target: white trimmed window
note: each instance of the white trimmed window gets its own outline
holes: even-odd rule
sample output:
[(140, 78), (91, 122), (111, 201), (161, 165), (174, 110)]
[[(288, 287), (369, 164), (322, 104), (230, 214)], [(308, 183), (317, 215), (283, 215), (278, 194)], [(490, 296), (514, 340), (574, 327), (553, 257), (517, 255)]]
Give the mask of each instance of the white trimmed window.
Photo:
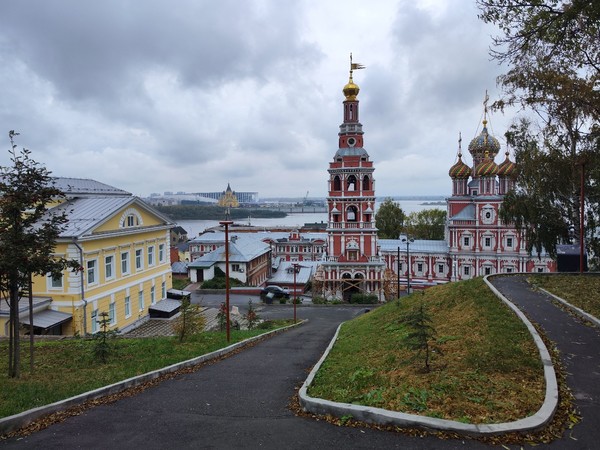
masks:
[(130, 273), (129, 251), (125, 252), (121, 252), (121, 275), (126, 275)]
[(143, 311), (145, 306), (144, 301), (144, 291), (142, 290), (141, 289), (138, 293), (138, 307), (139, 311)]
[(96, 260), (89, 260), (91, 261), (87, 261), (87, 284), (89, 285), (97, 283), (96, 262)]
[(444, 273), (444, 264), (438, 264), (438, 273)]
[(155, 286), (151, 286), (150, 293), (151, 304), (154, 305), (156, 301), (155, 296)]
[(158, 255), (159, 262), (161, 263), (165, 262), (165, 244), (159, 244), (158, 251), (159, 254)]
[(143, 267), (143, 250), (141, 249), (136, 249), (135, 252), (135, 260), (136, 270), (141, 270)]
[(116, 310), (115, 303), (113, 302), (111, 302), (109, 306), (109, 322), (111, 326), (114, 325), (116, 325)]
[(115, 273), (114, 266), (114, 257), (115, 256), (111, 255), (105, 257), (105, 279), (109, 280), (114, 278), (114, 271)]
[(154, 266), (155, 262), (155, 255), (154, 250), (155, 252), (155, 247), (153, 246), (149, 246), (148, 249), (148, 266)]
[(126, 295), (124, 301), (125, 317), (128, 318), (131, 316), (131, 300), (129, 295)]
[(470, 274), (470, 266), (464, 266), (463, 269), (463, 273), (465, 276), (469, 276)]
[(512, 249), (513, 247), (513, 238), (511, 237), (507, 237), (506, 240), (506, 248), (508, 249)]
[(62, 289), (63, 287), (63, 280), (62, 273), (60, 276), (56, 277), (49, 273), (48, 278), (48, 285), (50, 289)]
[(470, 238), (469, 236), (465, 236), (464, 238), (463, 236), (463, 246), (466, 247), (470, 247)]
[(167, 294), (166, 293), (166, 282), (163, 281), (161, 285), (161, 296), (163, 299), (166, 298)]

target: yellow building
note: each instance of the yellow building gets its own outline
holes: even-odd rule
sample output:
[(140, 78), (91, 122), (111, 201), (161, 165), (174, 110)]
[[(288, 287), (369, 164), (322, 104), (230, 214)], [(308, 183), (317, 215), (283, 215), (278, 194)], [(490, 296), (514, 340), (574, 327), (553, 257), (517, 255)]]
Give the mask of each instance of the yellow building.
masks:
[(231, 188), (229, 182), (227, 188), (223, 193), (218, 201), (218, 205), (224, 207), (230, 207), (234, 208), (239, 207), (239, 202), (235, 193)]
[[(98, 332), (98, 321), (102, 312), (109, 314), (111, 328), (125, 331), (138, 325), (148, 319), (150, 310), (167, 297), (167, 290), (173, 287), (169, 254), (170, 242), (169, 229), (174, 225), (170, 220), (138, 198), (124, 191), (93, 180), (86, 179), (58, 178), (56, 184), (66, 195), (66, 201), (52, 208), (51, 212), (67, 212), (68, 222), (57, 242), (54, 255), (80, 261), (80, 271), (65, 270), (61, 278), (41, 277), (34, 278), (34, 325), (36, 333), (47, 334), (82, 334)], [(7, 323), (6, 306), (3, 301), (0, 310), (0, 333), (7, 336)], [(20, 301), (21, 323), (29, 326), (26, 298)]]

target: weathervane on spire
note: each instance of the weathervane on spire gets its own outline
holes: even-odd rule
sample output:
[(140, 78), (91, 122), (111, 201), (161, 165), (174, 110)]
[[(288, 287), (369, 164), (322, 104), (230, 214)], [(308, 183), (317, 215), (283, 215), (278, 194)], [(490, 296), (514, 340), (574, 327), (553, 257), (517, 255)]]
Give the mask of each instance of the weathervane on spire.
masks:
[(485, 97), (483, 102), (484, 108), (484, 120), (487, 120), (487, 114), (489, 97), (487, 89), (486, 89), (485, 93)]
[(353, 63), (352, 60), (352, 53), (350, 53), (350, 78), (352, 78), (353, 70), (357, 70), (364, 69), (365, 67), (365, 66), (359, 63)]
[(462, 155), (462, 136), (460, 131), (459, 130), (458, 149), (458, 156), (461, 157)]

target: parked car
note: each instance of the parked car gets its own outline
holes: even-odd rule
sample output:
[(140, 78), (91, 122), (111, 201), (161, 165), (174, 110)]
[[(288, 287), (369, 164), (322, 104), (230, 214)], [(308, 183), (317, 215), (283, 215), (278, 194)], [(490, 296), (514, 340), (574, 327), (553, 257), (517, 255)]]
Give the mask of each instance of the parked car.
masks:
[(288, 290), (275, 285), (271, 285), (266, 287), (261, 290), (260, 297), (262, 301), (267, 301), (274, 299), (279, 299), (283, 298), (288, 299), (290, 298), (290, 294)]

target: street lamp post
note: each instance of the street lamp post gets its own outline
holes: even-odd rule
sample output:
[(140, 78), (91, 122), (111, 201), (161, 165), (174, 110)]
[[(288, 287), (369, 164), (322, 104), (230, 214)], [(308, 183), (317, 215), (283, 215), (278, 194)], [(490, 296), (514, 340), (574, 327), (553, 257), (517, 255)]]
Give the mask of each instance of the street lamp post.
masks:
[(293, 302), (294, 320), (294, 324), (295, 324), (297, 320), (296, 307), (296, 287), (297, 289), (296, 280), (297, 282), (296, 276), (299, 265), (297, 263), (293, 263), (295, 264), (292, 264), (293, 270)]
[(398, 246), (397, 249), (397, 296), (399, 300), (400, 298), (400, 246)]
[(228, 228), (233, 222), (229, 220), (218, 222), (225, 227), (225, 264), (226, 286), (226, 332), (227, 342), (230, 343), (230, 314), (229, 310), (230, 298), (229, 269), (229, 237)]
[(402, 238), (402, 243), (406, 243), (407, 261), (407, 294), (410, 294), (410, 274), (411, 270), (410, 257), (409, 245), (414, 242), (414, 239), (406, 237), (407, 238)]

